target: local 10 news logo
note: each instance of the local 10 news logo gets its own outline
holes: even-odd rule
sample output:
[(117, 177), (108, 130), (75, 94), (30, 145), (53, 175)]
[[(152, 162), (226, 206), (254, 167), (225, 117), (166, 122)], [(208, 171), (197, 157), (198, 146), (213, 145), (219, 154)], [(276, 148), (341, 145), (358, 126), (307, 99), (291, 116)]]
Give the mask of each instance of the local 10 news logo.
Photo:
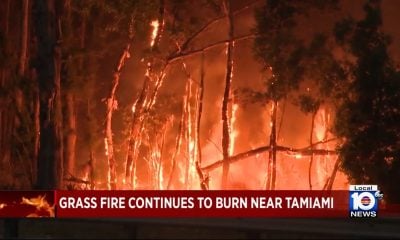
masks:
[(378, 190), (378, 185), (350, 185), (349, 209), (351, 218), (372, 218), (377, 217), (378, 209), (378, 201), (383, 198), (383, 194)]

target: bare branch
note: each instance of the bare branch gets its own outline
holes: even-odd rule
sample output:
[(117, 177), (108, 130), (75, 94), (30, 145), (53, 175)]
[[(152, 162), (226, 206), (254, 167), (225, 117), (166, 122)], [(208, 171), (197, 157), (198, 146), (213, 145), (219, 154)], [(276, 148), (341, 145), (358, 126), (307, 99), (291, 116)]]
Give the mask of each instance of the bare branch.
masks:
[[(181, 45), (180, 49), (179, 49), (170, 56), (179, 55), (181, 52), (181, 50), (186, 50), (192, 41), (196, 38), (203, 32), (207, 29), (212, 25), (226, 18), (226, 16), (219, 16), (213, 19), (208, 22), (191, 36), (187, 38), (185, 42)], [(260, 0), (256, 0), (237, 10), (232, 12), (232, 15), (237, 15), (248, 9), (253, 6), (262, 1)]]
[(213, 163), (207, 166), (202, 168), (203, 171), (210, 171), (215, 169), (221, 166), (225, 162), (230, 164), (248, 157), (256, 155), (270, 150), (270, 146), (264, 146), (259, 148), (258, 148), (242, 153), (236, 154), (238, 155), (231, 156), (225, 160), (223, 159)]
[[(175, 54), (174, 54), (167, 58), (167, 64), (169, 64), (181, 59), (182, 58), (195, 55), (200, 53), (204, 51), (212, 49), (212, 48), (220, 46), (220, 45), (228, 43), (231, 40), (220, 40), (222, 41), (215, 42), (208, 45), (202, 48), (185, 52), (179, 52)], [(236, 42), (238, 41), (250, 39), (254, 38), (257, 36), (254, 34), (247, 34), (249, 35), (245, 35), (238, 37), (233, 38), (232, 40)]]

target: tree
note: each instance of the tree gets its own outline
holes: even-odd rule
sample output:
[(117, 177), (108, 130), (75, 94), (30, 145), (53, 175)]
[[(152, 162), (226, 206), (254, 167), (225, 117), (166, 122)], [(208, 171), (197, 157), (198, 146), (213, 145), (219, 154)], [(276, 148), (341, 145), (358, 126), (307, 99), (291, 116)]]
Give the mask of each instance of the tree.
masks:
[(56, 189), (62, 187), (62, 170), (63, 158), (61, 96), (60, 88), (61, 80), (61, 33), (59, 28), (62, 14), (63, 2), (51, 0), (39, 0), (34, 2), (35, 18), (35, 23), (34, 23), (37, 40), (36, 71), (38, 75), (40, 103), (40, 142), (38, 168), (37, 187), (43, 189)]
[[(233, 13), (230, 0), (226, 0), (228, 1), (224, 1), (225, 13), (228, 20), (228, 35), (229, 41), (227, 45), (227, 62), (226, 67), (225, 86), (222, 105), (222, 147), (223, 155), (224, 159), (228, 159), (230, 154), (229, 151), (231, 143), (230, 132), (230, 124), (228, 110), (228, 104), (231, 98), (231, 89), (233, 72), (233, 68), (234, 60), (233, 62), (234, 54), (234, 42), (233, 38), (234, 36), (234, 32)], [(222, 172), (221, 189), (226, 189), (229, 171), (229, 164), (227, 163), (223, 165)]]
[(347, 19), (337, 24), (335, 34), (340, 45), (356, 58), (355, 62), (346, 64), (350, 71), (347, 88), (338, 107), (335, 124), (335, 133), (345, 140), (340, 148), (340, 156), (343, 168), (353, 182), (359, 184), (378, 184), (385, 194), (385, 199), (389, 202), (400, 203), (400, 189), (398, 183), (400, 179), (400, 127), (399, 123), (400, 119), (400, 74), (389, 55), (387, 50), (390, 40), (388, 36), (382, 32), (382, 19), (379, 1), (369, 1), (364, 5), (365, 18), (357, 22), (351, 19)]
[(251, 98), (254, 102), (271, 103), (271, 128), (269, 140), (270, 146), (266, 188), (271, 190), (275, 189), (276, 173), (277, 130), (276, 123), (278, 103), (282, 100), (287, 98), (291, 92), (298, 90), (300, 82), (304, 81), (304, 77), (307, 70), (307, 61), (309, 61), (307, 54), (307, 48), (303, 40), (294, 33), (297, 26), (296, 18), (305, 14), (312, 8), (322, 8), (329, 5), (334, 6), (335, 1), (298, 1), (294, 2), (284, 1), (268, 0), (262, 9), (256, 10), (256, 21), (257, 23), (255, 31), (257, 36), (254, 43), (254, 52), (257, 59), (263, 63), (263, 71), (267, 72), (265, 81), (266, 89), (264, 92), (255, 92), (246, 88), (242, 93), (245, 98)]

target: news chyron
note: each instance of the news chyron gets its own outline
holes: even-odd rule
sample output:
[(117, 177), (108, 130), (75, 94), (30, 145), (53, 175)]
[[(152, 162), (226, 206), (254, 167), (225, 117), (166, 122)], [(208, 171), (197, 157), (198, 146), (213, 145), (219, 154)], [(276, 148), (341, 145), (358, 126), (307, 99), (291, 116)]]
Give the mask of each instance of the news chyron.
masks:
[(383, 198), (383, 194), (378, 190), (378, 185), (350, 185), (349, 208), (349, 213), (351, 218), (373, 218), (377, 217), (378, 213), (378, 201)]

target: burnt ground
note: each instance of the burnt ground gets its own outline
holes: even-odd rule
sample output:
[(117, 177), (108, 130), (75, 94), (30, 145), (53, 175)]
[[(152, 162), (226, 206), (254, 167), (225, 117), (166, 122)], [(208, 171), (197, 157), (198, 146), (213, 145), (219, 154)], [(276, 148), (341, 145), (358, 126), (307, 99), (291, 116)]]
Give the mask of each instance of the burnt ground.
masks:
[(216, 218), (210, 219), (165, 218), (163, 219), (18, 219), (16, 224), (10, 224), (4, 220), (0, 220), (0, 236), (7, 238), (11, 237), (24, 239), (29, 238), (36, 238), (55, 239), (59, 238), (80, 239), (92, 239), (96, 238), (109, 239), (322, 239), (380, 239), (385, 238), (400, 239), (400, 218), (354, 219), (220, 219)]

